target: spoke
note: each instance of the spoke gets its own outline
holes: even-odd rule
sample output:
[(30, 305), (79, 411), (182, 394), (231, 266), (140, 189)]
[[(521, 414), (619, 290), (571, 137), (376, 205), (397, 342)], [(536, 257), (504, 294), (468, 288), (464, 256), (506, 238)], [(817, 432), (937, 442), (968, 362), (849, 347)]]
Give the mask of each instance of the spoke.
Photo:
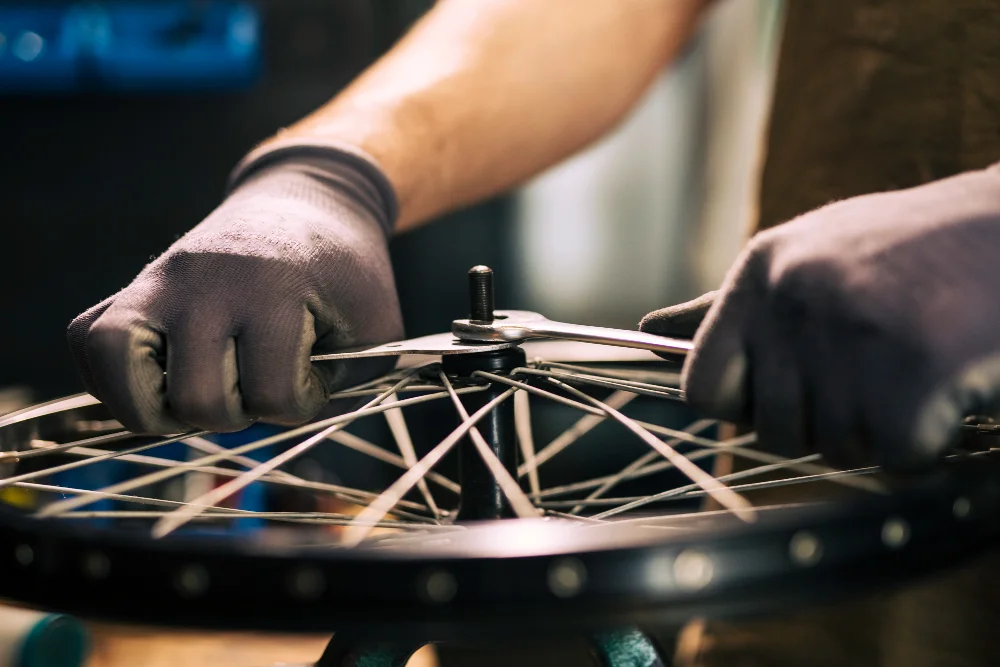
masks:
[[(130, 455), (126, 454), (117, 456), (115, 460), (143, 465), (163, 468), (167, 467), (171, 468), (185, 465), (183, 462), (171, 459), (167, 459), (141, 454)], [(65, 454), (69, 455), (85, 457), (97, 457), (115, 453), (114, 451), (80, 446)], [(239, 472), (235, 470), (210, 466), (202, 466), (197, 468), (192, 468), (191, 472), (236, 476)], [(53, 446), (43, 441), (34, 440), (31, 444), (41, 451), (46, 451)]]
[[(99, 499), (112, 500), (135, 504), (168, 507), (175, 507), (183, 505), (183, 501), (177, 501), (139, 496), (127, 495), (85, 490), (68, 487), (28, 482), (24, 482), (13, 485), (16, 487), (63, 495), (70, 494), (74, 495), (83, 494), (93, 495)], [(234, 510), (227, 508), (216, 508), (216, 509), (234, 512), (243, 512), (243, 510)]]
[[(518, 477), (524, 476), (529, 470), (537, 468), (571, 445), (606, 419), (604, 415), (588, 415), (581, 418), (539, 451), (534, 459), (534, 467), (529, 469), (527, 461), (518, 468)], [(606, 404), (615, 409), (622, 407), (638, 396), (636, 394), (622, 391), (615, 391), (606, 400)]]
[(743, 521), (750, 522), (754, 521), (754, 512), (750, 503), (731, 490), (644, 428), (609, 405), (592, 398), (583, 392), (556, 379), (550, 377), (548, 381), (568, 391), (579, 399), (590, 402), (631, 431), (664, 457), (672, 462), (676, 468), (687, 476), (721, 505), (729, 509)]
[[(636, 423), (654, 433), (705, 447), (722, 449), (726, 451), (760, 463), (775, 463), (789, 460), (783, 457), (758, 450), (745, 448), (756, 441), (756, 434), (752, 433), (737, 437), (725, 442), (719, 442), (647, 422), (636, 420)], [(472, 375), (484, 377), (492, 381), (520, 388), (531, 393), (603, 418), (607, 417), (601, 410), (545, 390), (530, 384), (482, 371), (477, 371)], [(855, 478), (833, 478), (840, 484), (878, 494), (886, 494), (887, 490), (878, 480)], [(792, 469), (804, 474), (823, 474), (836, 472), (836, 469), (817, 464), (801, 464)], [(544, 497), (551, 494), (551, 490), (543, 490), (540, 495)], [(515, 369), (512, 374), (521, 372), (525, 369)]]
[[(207, 511), (191, 518), (195, 520), (229, 521), (244, 519), (272, 520), (325, 525), (349, 526), (353, 524), (355, 517), (350, 515), (316, 512), (240, 512), (236, 513)], [(159, 519), (171, 515), (172, 511), (140, 511), (108, 510), (106, 511), (78, 511), (60, 515), (59, 519), (86, 519), (103, 518), (126, 519)], [(421, 531), (432, 530), (442, 530), (446, 532), (454, 532), (454, 527), (429, 524), (414, 524), (396, 521), (382, 521), (367, 525), (372, 528), (412, 529)], [(206, 508), (210, 510), (219, 508)]]
[(535, 450), (531, 420), (530, 403), (530, 396), (526, 391), (515, 392), (514, 399), (515, 429), (523, 459), (528, 470), (529, 488), (533, 498), (537, 500), (540, 492), (540, 485), (535, 456)]
[(413, 467), (404, 474), (358, 515), (358, 524), (348, 527), (344, 539), (345, 546), (353, 547), (359, 545), (370, 531), (362, 524), (379, 520), (387, 514), (406, 493), (458, 443), (472, 427), (495, 407), (512, 395), (516, 389), (511, 388), (490, 401), (472, 415), (436, 446)]
[(73, 448), (115, 442), (131, 438), (139, 437), (129, 431), (122, 431), (99, 436), (64, 444), (54, 444), (46, 449), (0, 452), (0, 463), (15, 463), (26, 459), (49, 455), (73, 449)]
[[(593, 519), (604, 519), (639, 506), (668, 499), (700, 497), (706, 495), (705, 491), (692, 484), (663, 492), (654, 496), (642, 496), (627, 498), (607, 498), (590, 501), (581, 501), (593, 506), (623, 503), (629, 503), (628, 507), (624, 506), (593, 515)], [(729, 488), (735, 491), (749, 491), (815, 482), (832, 481), (839, 477), (862, 476), (880, 472), (879, 466), (868, 467), (774, 480), (734, 485)], [(729, 481), (749, 477), (756, 474), (782, 469), (780, 463), (718, 477), (719, 481)], [(576, 501), (551, 501), (540, 504), (544, 507), (564, 507)], [(792, 461), (802, 460), (806, 461), (818, 458), (819, 454), (813, 454)], [(703, 515), (722, 513), (728, 514), (731, 510), (719, 510), (712, 512), (702, 512)], [(756, 510), (770, 509), (778, 506), (755, 507)], [(653, 517), (645, 517), (641, 520), (651, 521), (658, 519)]]
[[(415, 450), (401, 409), (396, 408), (387, 410), (384, 415), (394, 439), (402, 455), (407, 468), (412, 468), (417, 462)], [(437, 520), (441, 518), (441, 513), (436, 504), (425, 479), (421, 478), (417, 483), (417, 487), (425, 502)], [(395, 394), (390, 394), (389, 403), (394, 403), (398, 400)]]
[[(552, 487), (542, 490), (539, 499), (544, 499), (590, 489), (597, 487), (604, 483), (617, 477), (617, 473), (613, 475), (609, 475), (573, 483)], [(624, 477), (623, 481), (644, 477), (665, 470), (674, 468), (673, 464), (669, 461), (664, 460), (656, 453), (657, 462), (645, 466)], [(684, 454), (688, 459), (693, 461), (715, 456), (719, 453), (712, 449), (701, 449)]]
[(547, 516), (551, 516), (564, 519), (591, 524), (603, 524), (603, 521), (594, 519), (590, 517), (574, 515), (562, 512), (552, 509), (544, 509), (544, 514)]
[[(385, 389), (395, 384), (398, 380), (410, 375), (412, 369), (408, 369), (401, 371), (397, 368), (387, 374), (356, 385), (333, 392), (329, 396), (330, 401), (340, 398), (350, 397), (348, 395), (360, 391), (370, 390), (376, 388), (376, 393), (381, 393)], [(421, 368), (427, 368), (435, 363), (422, 364)]]
[[(754, 442), (756, 435), (752, 433), (726, 441), (717, 443), (712, 446), (760, 463), (771, 464), (786, 463), (794, 471), (808, 475), (827, 475), (840, 472), (839, 470), (815, 463), (790, 463), (791, 459), (766, 452), (747, 448), (741, 445)], [(839, 477), (831, 475), (832, 479), (842, 485), (880, 495), (888, 494), (888, 489), (877, 480), (848, 477)]]
[[(783, 479), (749, 483), (731, 487), (740, 490), (755, 490), (823, 481), (838, 481), (882, 472), (879, 466), (872, 466), (862, 468), (843, 470), (832, 470), (828, 472)], [(705, 495), (699, 491), (691, 491), (685, 495), (691, 497)]]
[[(657, 460), (660, 453), (654, 450), (640, 457), (624, 468), (617, 474), (612, 476), (586, 497), (586, 501), (600, 497), (623, 480)], [(686, 427), (683, 431), (694, 434), (704, 430), (716, 424), (716, 420), (699, 420)], [(681, 443), (680, 439), (674, 438), (665, 443), (671, 448)], [(581, 511), (582, 506), (577, 506), (570, 510), (570, 515), (574, 515)], [(693, 457), (689, 454), (688, 459), (692, 461)], [(667, 464), (673, 465), (668, 461)]]
[[(531, 393), (601, 418), (607, 420), (607, 415), (601, 410), (592, 406), (565, 397), (527, 383), (482, 371), (475, 371), (472, 376), (478, 376), (527, 391)], [(694, 435), (681, 431), (642, 421), (635, 422), (655, 433), (705, 447), (716, 447), (720, 444), (713, 440)], [(515, 369), (512, 374), (520, 373), (525, 369)]]
[[(344, 427), (347, 423), (338, 423), (329, 427), (265, 462), (257, 465), (248, 471), (192, 501), (190, 505), (177, 509), (172, 515), (157, 522), (152, 531), (153, 538), (162, 538), (202, 512), (202, 506), (214, 506), (247, 486), (261, 477), (296, 458), (327, 438), (329, 434)], [(412, 373), (404, 377), (395, 385), (372, 399), (361, 409), (375, 407), (391, 396), (400, 388), (406, 385), (413, 377)]]
[[(221, 454), (227, 457), (228, 460), (248, 468), (252, 468), (259, 463), (252, 458), (236, 455), (230, 457), (228, 449), (211, 441), (201, 437), (184, 439), (182, 442), (197, 451), (209, 454)], [(274, 471), (274, 476), (282, 478), (286, 480), (295, 482), (300, 481), (298, 477), (284, 471)]]
[[(695, 484), (689, 484), (649, 496), (632, 499), (622, 499), (628, 501), (619, 507), (594, 515), (593, 518), (600, 519), (606, 519), (612, 516), (652, 503), (673, 498), (687, 497), (705, 495), (706, 490)], [(738, 480), (765, 473), (784, 469), (789, 467), (787, 463), (767, 465), (718, 477), (717, 481), (721, 483)], [(818, 453), (792, 460), (792, 462), (809, 462), (818, 458)], [(728, 487), (732, 490), (738, 488), (743, 489), (747, 487)]]
[[(477, 428), (473, 426), (469, 432), (469, 436), (484, 462), (490, 471), (514, 512), (520, 518), (536, 518), (539, 513), (497, 456), (489, 446)], [(469, 414), (446, 376), (442, 371), (440, 378), (450, 395), (453, 403), (463, 422), (469, 419)]]
[[(367, 416), (383, 412), (390, 407), (398, 407), (447, 398), (447, 392), (440, 392), (426, 395), (401, 400), (393, 406), (378, 405), (312, 423), (266, 438), (230, 449), (228, 455), (214, 454), (181, 464), (170, 470), (163, 470), (101, 489), (108, 492), (121, 492), (162, 481), (204, 465), (216, 462), (234, 454), (243, 454), (276, 444), (304, 434), (312, 433), (336, 424), (347, 424)], [(95, 501), (84, 498), (75, 498), (53, 504), (41, 510), (37, 516), (42, 518), (77, 509)], [(458, 394), (479, 391), (484, 391), (487, 387), (471, 387), (458, 390)], [(350, 489), (350, 494), (362, 497), (366, 497), (373, 494)], [(202, 434), (203, 433), (179, 435), (178, 439)], [(0, 480), (1, 487), (9, 480)], [(43, 475), (50, 471), (41, 471)], [(27, 481), (19, 479), (15, 481)]]
[(207, 434), (207, 432), (197, 432), (178, 435), (157, 441), (153, 443), (135, 447), (125, 450), (108, 452), (101, 455), (48, 468), (7, 478), (0, 479), (0, 488), (23, 482), (90, 465), (94, 463), (144, 451), (176, 442), (189, 437)]
[[(279, 471), (275, 471), (259, 480), (265, 483), (301, 489), (307, 489), (328, 492), (353, 503), (362, 504), (367, 500), (378, 496), (375, 493), (327, 483), (310, 481), (285, 473), (278, 476)], [(115, 459), (152, 467), (172, 469), (182, 467), (186, 469), (182, 472), (191, 472), (230, 477), (238, 477), (241, 471), (213, 466), (204, 466), (190, 467), (189, 463), (144, 455), (125, 455)], [(68, 453), (77, 456), (100, 456), (110, 453), (106, 450), (80, 447)], [(401, 501), (400, 506), (420, 511), (427, 511), (425, 506), (408, 501)], [(75, 490), (74, 493), (94, 493), (94, 491), (82, 490)], [(409, 516), (417, 520), (429, 520), (422, 517)], [(229, 450), (224, 454), (228, 458)]]
[(685, 392), (679, 389), (631, 381), (606, 379), (596, 376), (571, 373), (560, 371), (549, 371), (538, 369), (518, 369), (519, 373), (563, 380), (570, 382), (586, 384), (636, 393), (661, 398), (683, 401)]
[(534, 363), (537, 368), (555, 368), (588, 375), (621, 380), (646, 383), (661, 388), (678, 388), (680, 383), (680, 372), (630, 369), (613, 369), (599, 368), (575, 364), (534, 359)]
[[(107, 493), (70, 488), (66, 487), (25, 482), (14, 486), (45, 492), (63, 494), (85, 494), (98, 496), (102, 499), (119, 501), (127, 503), (165, 507), (176, 507), (185, 506), (185, 502), (128, 495)], [(226, 515), (219, 518), (269, 518), (297, 523), (303, 523), (303, 521), (295, 518), (291, 513), (270, 513), (275, 516), (262, 517), (263, 513), (233, 508), (215, 507), (207, 507), (206, 511), (216, 515)], [(108, 518), (115, 516), (115, 511), (106, 511), (102, 513), (84, 512), (75, 512), (63, 514), (57, 518), (82, 518), (86, 516), (97, 517), (102, 515)], [(418, 529), (439, 527), (432, 524), (419, 523), (417, 524), (402, 524)], [(347, 521), (354, 517), (350, 515), (343, 515)], [(164, 513), (157, 513), (158, 517)]]
[[(338, 392), (330, 397), (332, 399), (354, 398), (375, 395), (380, 393), (391, 385), (383, 385), (369, 388)], [(439, 385), (411, 385), (400, 390), (400, 393), (439, 391), (442, 389)]]
[[(699, 523), (707, 520), (732, 518), (734, 521), (738, 521), (728, 509), (719, 510), (684, 512), (662, 514), (655, 516), (644, 516), (620, 518), (607, 522), (600, 522), (604, 526), (612, 525), (619, 526), (633, 524), (649, 524), (640, 527), (654, 528), (691, 529), (684, 526), (664, 526), (661, 522), (686, 523)], [(755, 508), (758, 513), (764, 515), (778, 511), (801, 508), (818, 504), (814, 502), (803, 502), (761, 506)]]
[[(410, 467), (401, 456), (391, 453), (383, 448), (346, 431), (342, 430), (330, 434), (328, 437), (339, 444), (404, 470)], [(460, 486), (450, 479), (434, 471), (427, 473), (426, 479), (437, 484), (443, 488), (456, 494), (460, 493)]]

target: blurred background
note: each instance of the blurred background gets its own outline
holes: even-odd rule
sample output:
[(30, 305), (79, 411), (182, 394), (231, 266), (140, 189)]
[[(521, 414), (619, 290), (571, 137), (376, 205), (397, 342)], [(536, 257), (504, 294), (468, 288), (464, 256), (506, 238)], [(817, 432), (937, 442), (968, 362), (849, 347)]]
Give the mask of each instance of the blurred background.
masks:
[[(1, 2), (0, 7), (0, 189), (3, 204), (0, 279), (4, 317), (0, 333), (0, 414), (24, 404), (82, 390), (65, 345), (64, 330), (71, 318), (128, 283), (143, 265), (211, 211), (220, 199), (229, 169), (256, 143), (325, 102), (386, 49), (433, 3), (428, 0), (154, 0), (110, 2)], [(489, 263), (498, 273), (498, 306), (538, 310), (553, 318), (631, 328), (648, 311), (716, 287), (742, 243), (752, 217), (761, 141), (781, 23), (782, 2), (773, 0), (722, 2), (677, 67), (663, 73), (640, 106), (614, 134), (514, 193), (452, 215), (393, 241), (393, 255), (409, 336), (441, 331), (466, 310), (464, 272), (472, 264)]]
[[(253, 145), (324, 103), (397, 40), (433, 3), (429, 0), (126, 0), (115, 2), (51, 2), (0, 0), (0, 194), (2, 198), (0, 257), (0, 414), (82, 389), (66, 347), (64, 331), (72, 317), (126, 285), (142, 267), (218, 205), (229, 171)], [(465, 270), (482, 262), (496, 268), (498, 306), (538, 310), (553, 318), (631, 329), (651, 309), (688, 299), (717, 286), (746, 237), (754, 212), (758, 164), (784, 4), (779, 0), (736, 0), (720, 4), (676, 67), (663, 72), (642, 103), (615, 132), (577, 156), (513, 192), (396, 238), (391, 248), (409, 336), (438, 332), (467, 312)], [(212, 656), (213, 664), (266, 664), (274, 649), (274, 660), (315, 657), (327, 638), (284, 639), (276, 648), (265, 638), (249, 640), (115, 629), (116, 643), (100, 641), (108, 632), (98, 627), (92, 664), (152, 664), (193, 664), (191, 656)], [(566, 415), (556, 415), (552, 428), (569, 425)]]

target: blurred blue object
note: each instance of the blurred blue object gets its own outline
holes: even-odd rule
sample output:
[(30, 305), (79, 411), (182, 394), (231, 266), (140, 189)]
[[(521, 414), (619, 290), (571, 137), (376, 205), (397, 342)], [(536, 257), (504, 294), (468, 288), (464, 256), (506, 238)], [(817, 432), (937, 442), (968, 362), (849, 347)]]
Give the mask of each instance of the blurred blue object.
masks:
[(78, 64), (80, 49), (67, 27), (64, 10), (26, 6), (22, 8), (0, 7), (0, 90), (68, 91), (76, 89), (79, 83)]
[(159, 91), (223, 90), (246, 87), (257, 79), (261, 68), (260, 15), (251, 3), (228, 0), (178, 0), (134, 2), (94, 2), (53, 5), (0, 6), (0, 92)]

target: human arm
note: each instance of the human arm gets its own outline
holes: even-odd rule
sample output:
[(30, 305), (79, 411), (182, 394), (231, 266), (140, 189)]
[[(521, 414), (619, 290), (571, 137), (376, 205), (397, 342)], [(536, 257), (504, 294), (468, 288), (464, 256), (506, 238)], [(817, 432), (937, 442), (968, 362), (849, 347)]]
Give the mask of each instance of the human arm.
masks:
[(103, 400), (124, 425), (137, 432), (170, 433), (193, 427), (219, 431), (237, 430), (257, 419), (289, 424), (306, 421), (322, 407), (330, 391), (379, 372), (379, 362), (310, 363), (310, 354), (398, 339), (404, 334), (387, 246), (393, 228), (410, 226), (445, 210), (499, 191), (569, 154), (604, 131), (626, 112), (663, 64), (679, 50), (706, 0), (446, 0), (433, 10), (397, 47), (326, 107), (253, 151), (233, 173), (230, 196), (208, 217), (147, 266), (129, 286), (77, 317), (68, 328), (71, 348), (88, 390)]
[(630, 110), (658, 74), (682, 50), (711, 0), (500, 0), (442, 0), (396, 46), (328, 104), (281, 133), (264, 147), (277, 141), (334, 142), (355, 146), (374, 158), (395, 188), (400, 210), (397, 229), (405, 230), (448, 210), (499, 193), (563, 159), (606, 132)]

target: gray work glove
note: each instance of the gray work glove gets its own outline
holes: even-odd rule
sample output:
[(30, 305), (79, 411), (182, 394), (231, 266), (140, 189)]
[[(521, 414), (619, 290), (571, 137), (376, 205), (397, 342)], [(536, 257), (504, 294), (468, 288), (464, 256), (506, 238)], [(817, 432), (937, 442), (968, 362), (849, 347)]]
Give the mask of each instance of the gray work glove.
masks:
[(68, 332), (71, 348), (85, 384), (127, 428), (140, 433), (173, 433), (193, 428), (221, 431), (239, 430), (257, 419), (282, 424), (302, 423), (315, 415), (325, 404), (330, 390), (367, 379), (391, 366), (393, 360), (310, 363), (309, 356), (358, 345), (380, 343), (402, 338), (402, 322), (387, 246), (397, 208), (393, 191), (385, 176), (365, 157), (332, 147), (285, 145), (254, 153), (235, 171), (230, 196), (210, 215), (146, 267), (129, 286), (74, 319)]
[(785, 452), (807, 446), (840, 463), (872, 458), (890, 468), (917, 468), (934, 462), (955, 442), (964, 415), (995, 412), (1000, 399), (1000, 169), (993, 167), (906, 190), (863, 196), (831, 204), (753, 238), (731, 270), (717, 296), (649, 313), (639, 326), (645, 332), (678, 336), (696, 330), (694, 350), (684, 365), (683, 382), (690, 403), (707, 414), (728, 421), (754, 425), (762, 442)]

